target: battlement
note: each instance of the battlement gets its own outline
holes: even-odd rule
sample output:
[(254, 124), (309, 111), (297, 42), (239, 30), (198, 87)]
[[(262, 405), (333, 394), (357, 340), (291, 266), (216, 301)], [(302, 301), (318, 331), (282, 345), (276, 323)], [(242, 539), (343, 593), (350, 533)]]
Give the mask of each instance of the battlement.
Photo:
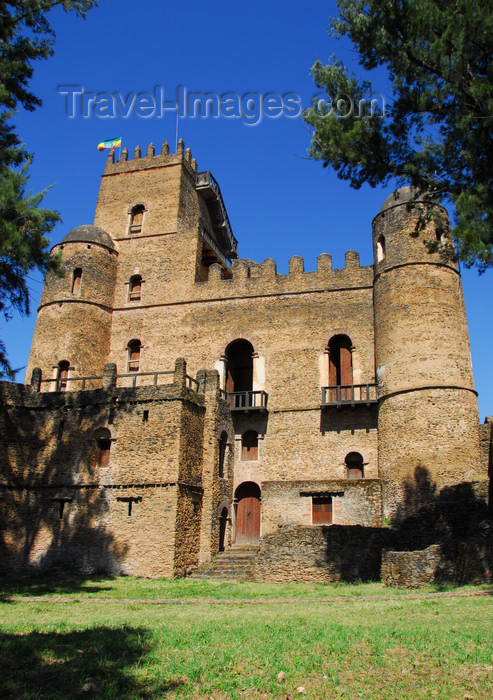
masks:
[(261, 263), (246, 259), (232, 260), (231, 276), (226, 278), (220, 264), (210, 265), (208, 281), (197, 283), (209, 292), (217, 290), (217, 295), (244, 294), (281, 294), (285, 292), (298, 293), (316, 290), (320, 291), (363, 287), (371, 287), (373, 279), (373, 266), (361, 266), (358, 253), (350, 250), (345, 253), (345, 268), (332, 268), (332, 256), (326, 253), (320, 254), (317, 259), (317, 269), (313, 271), (305, 271), (303, 257), (296, 255), (291, 257), (288, 264), (288, 274), (278, 274), (275, 260), (268, 258)]
[(109, 175), (169, 166), (180, 164), (184, 164), (191, 173), (197, 173), (197, 162), (192, 156), (191, 149), (186, 147), (182, 138), (178, 141), (176, 153), (170, 153), (168, 141), (163, 142), (160, 153), (156, 155), (154, 144), (151, 141), (144, 156), (140, 146), (134, 147), (133, 157), (129, 159), (129, 153), (127, 148), (123, 148), (119, 159), (115, 162), (115, 151), (109, 152), (103, 177)]

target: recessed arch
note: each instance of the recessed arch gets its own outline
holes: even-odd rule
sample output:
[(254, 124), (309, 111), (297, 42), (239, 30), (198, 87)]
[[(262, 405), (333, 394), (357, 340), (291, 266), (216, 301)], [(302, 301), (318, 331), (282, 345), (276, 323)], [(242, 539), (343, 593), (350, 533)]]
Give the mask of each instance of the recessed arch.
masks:
[(62, 392), (67, 391), (68, 383), (68, 378), (70, 367), (70, 362), (67, 360), (63, 360), (58, 363), (56, 373), (56, 390)]
[(230, 514), (230, 505), (228, 501), (224, 500), (218, 505), (217, 510), (217, 514), (220, 516), (224, 508), (226, 510), (229, 518)]
[(345, 459), (346, 471), (346, 475), (347, 479), (359, 479), (364, 478), (364, 462), (363, 457), (360, 453), (356, 452), (351, 452), (346, 455)]
[(130, 209), (129, 214), (129, 226), (128, 231), (129, 235), (137, 235), (142, 233), (143, 228), (144, 214), (146, 211), (145, 205), (141, 203), (137, 203)]
[(140, 368), (140, 364), (142, 343), (139, 339), (132, 339), (127, 346), (127, 372), (138, 372)]
[(80, 295), (81, 291), (82, 274), (83, 272), (82, 267), (77, 267), (73, 270), (72, 277), (72, 286), (71, 290), (72, 294), (76, 295)]
[(324, 343), (321, 349), (327, 353), (329, 349), (330, 344), (333, 339), (338, 336), (348, 336), (351, 340), (353, 349), (357, 348), (361, 345), (362, 341), (359, 333), (358, 328), (348, 327), (344, 327), (340, 326), (342, 327), (333, 328), (329, 334), (325, 336)]
[(111, 431), (105, 427), (98, 427), (93, 432), (92, 436), (96, 443), (98, 450), (98, 462), (99, 466), (107, 466), (109, 462), (112, 439)]
[(386, 243), (385, 236), (382, 234), (378, 237), (377, 242), (377, 262), (380, 262), (384, 260), (386, 256)]
[(227, 425), (225, 424), (221, 424), (217, 429), (216, 434), (218, 439), (219, 439), (224, 431), (227, 435), (228, 440), (228, 444), (232, 444), (232, 437), (230, 433), (230, 431)]
[(103, 424), (104, 425), (99, 425), (95, 427), (91, 434), (91, 438), (96, 439), (98, 432), (99, 431), (103, 429), (108, 431), (110, 436), (110, 439), (114, 442), (117, 438), (117, 434), (115, 429), (113, 425)]
[(128, 301), (140, 301), (142, 292), (142, 276), (138, 274), (131, 276), (129, 281), (128, 288)]

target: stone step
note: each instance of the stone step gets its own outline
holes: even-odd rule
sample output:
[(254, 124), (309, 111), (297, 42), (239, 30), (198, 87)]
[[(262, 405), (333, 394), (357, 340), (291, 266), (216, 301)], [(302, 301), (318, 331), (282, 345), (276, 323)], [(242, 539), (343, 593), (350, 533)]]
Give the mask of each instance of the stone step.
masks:
[(207, 579), (252, 580), (254, 572), (255, 558), (258, 548), (251, 546), (242, 546), (221, 552), (209, 563), (199, 568), (191, 577), (195, 579)]
[(253, 566), (222, 566), (214, 566), (206, 571), (214, 571), (217, 573), (221, 572), (226, 574), (229, 573), (234, 573), (238, 571), (252, 571), (256, 568)]

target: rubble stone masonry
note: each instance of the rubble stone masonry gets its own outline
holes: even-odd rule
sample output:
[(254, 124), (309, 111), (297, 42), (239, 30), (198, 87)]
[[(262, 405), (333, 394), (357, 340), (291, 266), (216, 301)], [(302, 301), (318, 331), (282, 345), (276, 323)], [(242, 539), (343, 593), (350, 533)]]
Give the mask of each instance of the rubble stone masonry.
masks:
[[(236, 243), (218, 184), (207, 170), (202, 173), (181, 139), (173, 155), (165, 141), (159, 154), (151, 143), (144, 154), (137, 146), (132, 159), (124, 149), (118, 162), (110, 152), (102, 180), (93, 224), (72, 229), (52, 251), (61, 257), (64, 275), (47, 274), (24, 386), (2, 383), (1, 431), (7, 438), (1, 445), (0, 504), (3, 532), (0, 552), (6, 568), (66, 566), (153, 576), (184, 576), (236, 541), (239, 532), (260, 548), (257, 576), (280, 580), (309, 575), (321, 580), (379, 575), (379, 550), (394, 537), (392, 527), (405, 521), (413, 505), (439, 496), (441, 490), (472, 482), (486, 484), (491, 451), (489, 422), (480, 431), (461, 284), (456, 264), (437, 252), (429, 253), (424, 241), (437, 240), (445, 250), (448, 224), (445, 212), (420, 201), (411, 201), (410, 190), (401, 190), (400, 199), (389, 198), (373, 221), (374, 266), (361, 266), (357, 252), (347, 251), (343, 269), (333, 269), (330, 254), (319, 254), (315, 271), (305, 271), (302, 257), (292, 256), (287, 274), (279, 274), (272, 257), (260, 262), (237, 258)], [(312, 499), (318, 494), (332, 497), (332, 526), (312, 525)], [(242, 377), (243, 406), (231, 404), (233, 372)], [(241, 507), (245, 497), (262, 510), (257, 524), (250, 532), (252, 509)], [(239, 340), (249, 352), (235, 368), (231, 352)], [(242, 443), (248, 430), (257, 433), (255, 451), (247, 454)], [(345, 372), (334, 358), (334, 348), (344, 338)], [(350, 473), (348, 459), (353, 454), (361, 467)], [(100, 429), (109, 433), (109, 448), (99, 441)], [(253, 392), (262, 392), (262, 402), (252, 406)], [(130, 294), (134, 279), (138, 279), (138, 294)], [(366, 554), (357, 566), (358, 548)]]

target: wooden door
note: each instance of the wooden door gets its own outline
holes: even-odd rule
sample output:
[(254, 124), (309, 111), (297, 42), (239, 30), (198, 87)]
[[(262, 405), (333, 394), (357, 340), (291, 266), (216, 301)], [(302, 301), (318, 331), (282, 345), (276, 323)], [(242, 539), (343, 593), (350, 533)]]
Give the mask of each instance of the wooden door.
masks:
[(341, 344), (340, 351), (340, 385), (347, 388), (341, 390), (341, 396), (342, 400), (350, 400), (351, 396), (353, 379), (352, 368), (352, 358), (350, 344), (346, 342)]
[(252, 483), (244, 483), (237, 490), (237, 496), (235, 539), (235, 544), (254, 544), (258, 543), (260, 535), (260, 517), (261, 513), (260, 490), (256, 484)]
[(336, 336), (330, 340), (329, 349), (329, 385), (332, 387), (343, 387), (340, 389), (331, 389), (329, 399), (331, 401), (346, 401), (352, 398), (353, 373), (352, 368), (351, 340), (346, 336)]
[(332, 523), (332, 498), (330, 497), (313, 497), (312, 502), (312, 523), (315, 525), (327, 524), (327, 525)]

